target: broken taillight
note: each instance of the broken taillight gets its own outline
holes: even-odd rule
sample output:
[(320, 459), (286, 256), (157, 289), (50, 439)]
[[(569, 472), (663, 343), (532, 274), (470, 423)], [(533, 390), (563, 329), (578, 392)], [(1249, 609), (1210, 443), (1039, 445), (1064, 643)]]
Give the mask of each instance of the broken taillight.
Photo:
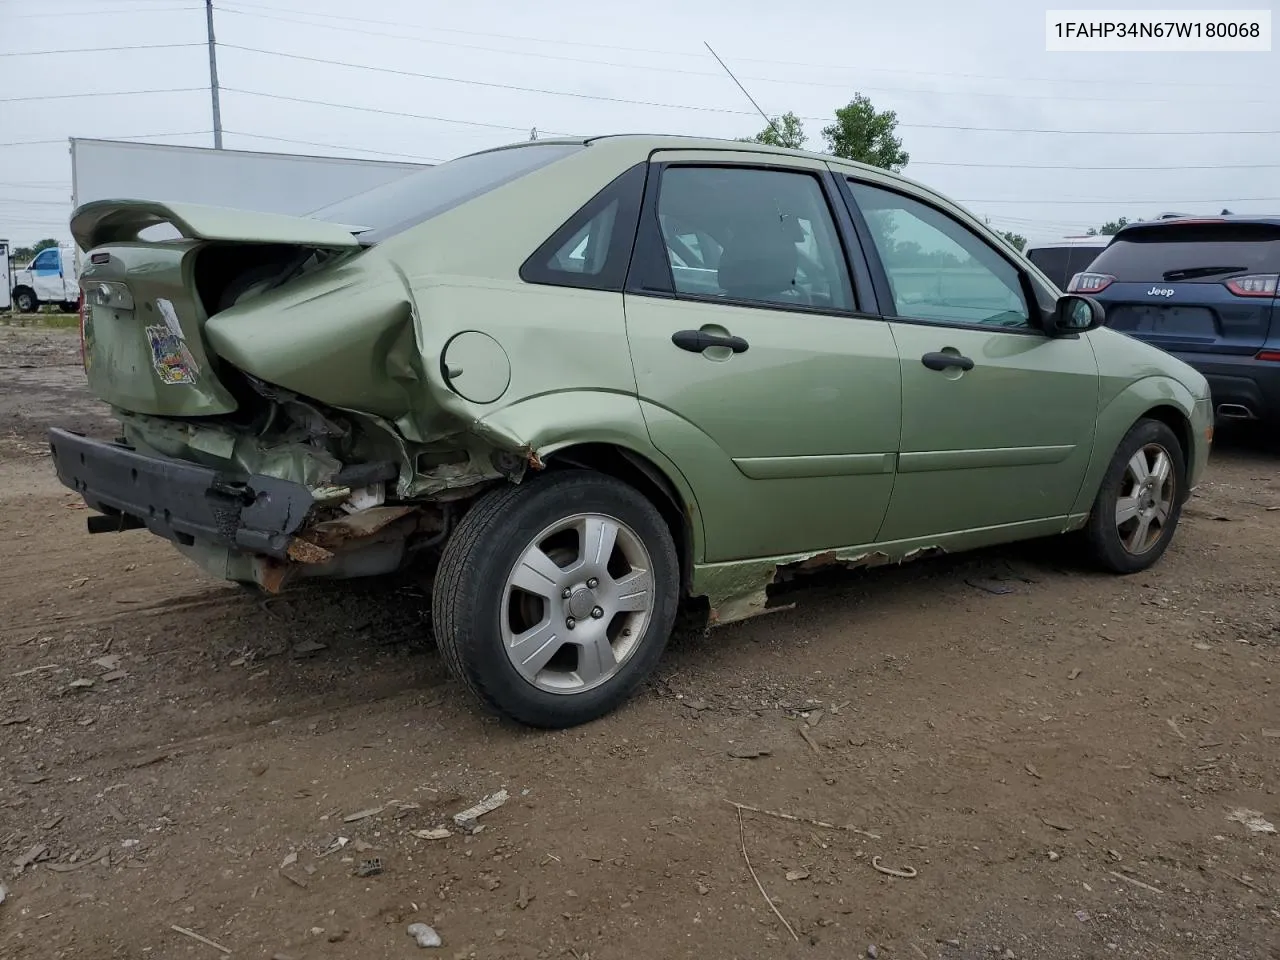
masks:
[(83, 289), (81, 289), (78, 303), (79, 325), (80, 349), (82, 362), (82, 366), (87, 370), (86, 342), (85, 335), (86, 307), (86, 302)]

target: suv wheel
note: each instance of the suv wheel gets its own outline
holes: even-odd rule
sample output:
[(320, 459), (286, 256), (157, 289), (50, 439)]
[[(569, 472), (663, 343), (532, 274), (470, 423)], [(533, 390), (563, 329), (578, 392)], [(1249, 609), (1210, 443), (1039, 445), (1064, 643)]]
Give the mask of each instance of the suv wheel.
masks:
[(1185, 492), (1185, 467), (1181, 445), (1173, 431), (1161, 421), (1143, 419), (1139, 421), (1122, 440), (1108, 468), (1095, 501), (1085, 533), (1093, 557), (1102, 567), (1115, 573), (1128, 574), (1145, 570), (1158, 561), (1168, 547), (1180, 518)]
[(659, 511), (636, 490), (608, 476), (583, 470), (548, 475), (484, 494), (467, 513), (443, 550), (433, 589), (433, 627), (448, 666), (490, 709), (529, 726), (567, 728), (598, 718), (625, 702), (658, 662), (671, 631), (679, 600), (679, 563), (671, 534)]

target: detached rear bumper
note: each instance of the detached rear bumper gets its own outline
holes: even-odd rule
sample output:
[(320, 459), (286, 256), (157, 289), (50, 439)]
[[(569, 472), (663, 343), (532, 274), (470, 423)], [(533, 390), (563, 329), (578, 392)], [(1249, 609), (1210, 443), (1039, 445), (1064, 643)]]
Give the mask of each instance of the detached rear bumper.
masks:
[(98, 441), (55, 428), (47, 434), (59, 481), (82, 496), (87, 505), (108, 518), (90, 518), (90, 530), (144, 528), (183, 547), (198, 541), (239, 552), (286, 560), (293, 537), (303, 528), (315, 503), (311, 491), (302, 484), (259, 475), (230, 474), (188, 462), (145, 455), (121, 444)]

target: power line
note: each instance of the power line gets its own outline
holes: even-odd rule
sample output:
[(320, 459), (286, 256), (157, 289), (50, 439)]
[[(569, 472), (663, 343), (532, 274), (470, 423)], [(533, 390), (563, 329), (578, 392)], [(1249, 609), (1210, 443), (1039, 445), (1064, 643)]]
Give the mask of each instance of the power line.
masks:
[(1197, 170), (1263, 169), (1280, 168), (1280, 164), (1207, 164), (1203, 165), (1183, 164), (1160, 166), (1120, 166), (1016, 164), (973, 162), (939, 161), (922, 161), (912, 158), (909, 166), (933, 166), (1008, 169), (1029, 169), (1067, 171), (1174, 171)]
[(323, 147), (330, 149), (368, 153), (391, 157), (440, 163), (445, 161), (436, 158), (354, 146), (289, 138), (270, 135), (264, 135), (224, 129), (224, 133), (232, 135), (299, 145)]
[(27, 199), (8, 197), (0, 197), (0, 203), (4, 203), (34, 206), (54, 206), (65, 207), (70, 204), (70, 198), (64, 201), (44, 200)]
[[(194, 131), (108, 137), (98, 139), (106, 139), (123, 141), (157, 139), (169, 137), (181, 137), (202, 135), (209, 134), (208, 130)], [(67, 144), (70, 138), (64, 137), (47, 139), (5, 142), (0, 143), (0, 148), (55, 144)]]
[[(576, 99), (741, 116), (755, 116), (753, 112), (730, 108), (658, 102), (477, 80), (384, 67), (275, 51), (235, 44), (218, 44), (224, 48), (299, 61), (329, 65), (399, 76)], [(1025, 133), (1068, 135), (1139, 136), (1216, 136), (1268, 135), (1280, 134), (1280, 130), (1256, 130), (1232, 131), (1210, 130), (1187, 131), (1145, 130), (1129, 131), (1004, 127), (898, 122), (899, 128), (920, 129), (939, 129), (972, 132)], [(826, 123), (830, 118), (804, 116), (799, 119)]]
[(203, 92), (208, 88), (202, 87), (170, 88), (143, 90), (101, 92), (88, 92), (54, 95), (45, 95), (9, 98), (0, 98), (0, 103), (34, 102), (43, 101), (88, 98), (162, 94), (198, 92)]
[(673, 109), (682, 109), (702, 112), (721, 113), (745, 116), (757, 116), (753, 112), (732, 109), (683, 104), (674, 104), (549, 89), (423, 73), (387, 67), (382, 67), (261, 49), (242, 45), (221, 43), (223, 48), (305, 62), (339, 66), (373, 72), (481, 87), (605, 102)]
[[(528, 125), (508, 125), (427, 115), (362, 106), (357, 106), (250, 90), (223, 86), (223, 91), (284, 101), (364, 112), (397, 117), (408, 118), (490, 129), (527, 132)], [(554, 131), (542, 131), (549, 134), (568, 136)]]
[[(321, 13), (306, 10), (266, 5), (260, 9), (351, 23), (385, 25), (403, 30), (406, 26), (434, 32), (546, 44), (703, 59), (701, 51), (683, 51), (577, 41), (561, 39), (465, 30), (460, 29)], [(767, 58), (731, 57), (735, 62), (768, 64), (856, 72), (860, 75), (877, 73), (990, 80), (1007, 83), (1035, 82), (1080, 84), (1085, 83), (1101, 84), (1114, 88), (1119, 81), (1081, 77), (1016, 77), (980, 74), (938, 72), (876, 68), (847, 64), (820, 64), (807, 61), (792, 61)], [(1124, 85), (1140, 85), (1218, 88), (1237, 88), (1254, 85), (1248, 83), (1194, 83), (1158, 80), (1126, 80)]]
[(1036, 198), (990, 199), (971, 199), (959, 201), (963, 205), (977, 204), (1008, 203), (1031, 205), (1157, 205), (1243, 203), (1263, 203), (1280, 202), (1280, 197), (1222, 198), (1176, 199), (1144, 198), (1080, 199), (1051, 200), (1053, 199)]
[(96, 47), (88, 48), (72, 48), (48, 50), (28, 51), (0, 52), (0, 57), (46, 56), (46, 55), (145, 50), (185, 48), (183, 47), (203, 46), (204, 43), (181, 43), (152, 44), (138, 45)]
[[(271, 21), (303, 25), (348, 34), (352, 33), (453, 48), (556, 61), (680, 75), (721, 79), (721, 75), (713, 71), (696, 70), (645, 63), (620, 63), (616, 61), (559, 55), (527, 50), (512, 50), (373, 30), (350, 26), (339, 26), (221, 6), (219, 12)], [(872, 85), (859, 82), (856, 89), (883, 93), (918, 94), (930, 96), (979, 97), (1007, 100), (1103, 102), (1113, 104), (1198, 104), (1206, 106), (1220, 106), (1219, 101), (1188, 101), (1182, 98), (1130, 98), (1118, 99), (1113, 96), (1084, 96), (973, 91), (939, 90)], [(776, 84), (850, 90), (854, 84), (800, 79), (743, 75), (743, 80)], [(1272, 104), (1270, 100), (1236, 100), (1232, 104)]]
[(204, 8), (193, 6), (177, 6), (173, 7), (139, 7), (124, 9), (95, 9), (72, 11), (65, 11), (57, 13), (38, 13), (8, 14), (6, 19), (49, 18), (54, 17), (65, 18), (71, 16), (81, 16), (129, 13), (139, 13), (150, 14), (158, 12), (198, 10)]

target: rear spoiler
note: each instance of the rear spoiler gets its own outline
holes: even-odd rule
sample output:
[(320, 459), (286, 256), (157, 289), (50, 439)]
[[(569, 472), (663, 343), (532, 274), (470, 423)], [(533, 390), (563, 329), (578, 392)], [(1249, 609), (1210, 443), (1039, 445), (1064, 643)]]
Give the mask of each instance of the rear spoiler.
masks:
[(310, 218), (185, 203), (168, 203), (130, 199), (93, 201), (83, 204), (73, 212), (70, 223), (72, 233), (80, 249), (88, 251), (106, 243), (137, 241), (141, 231), (168, 223), (187, 239), (272, 244), (290, 244), (331, 249), (355, 248), (361, 245), (354, 232), (363, 229)]

